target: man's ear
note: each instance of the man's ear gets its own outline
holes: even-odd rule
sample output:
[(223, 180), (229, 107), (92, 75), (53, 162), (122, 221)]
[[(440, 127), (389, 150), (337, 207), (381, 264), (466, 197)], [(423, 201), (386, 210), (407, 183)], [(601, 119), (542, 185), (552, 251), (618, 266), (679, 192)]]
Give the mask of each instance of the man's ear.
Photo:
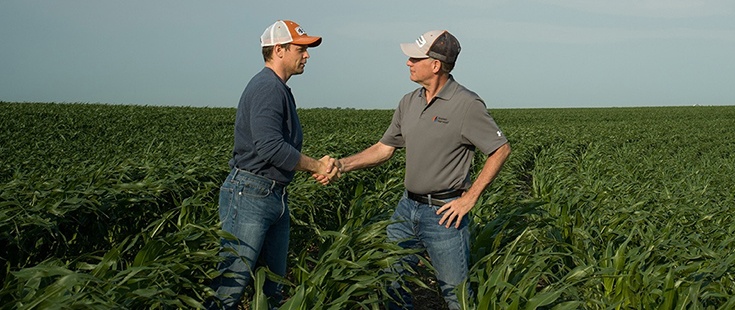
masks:
[(279, 44), (275, 44), (273, 49), (274, 57), (283, 58), (284, 53), (285, 49)]
[(438, 73), (441, 69), (442, 64), (441, 63), (439, 60), (433, 60), (432, 65), (432, 72), (434, 73)]

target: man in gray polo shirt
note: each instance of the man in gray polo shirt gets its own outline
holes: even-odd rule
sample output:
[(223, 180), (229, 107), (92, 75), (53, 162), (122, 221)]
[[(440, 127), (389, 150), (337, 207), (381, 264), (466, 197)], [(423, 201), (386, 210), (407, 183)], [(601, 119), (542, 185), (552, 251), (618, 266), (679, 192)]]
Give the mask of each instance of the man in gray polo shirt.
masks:
[[(459, 42), (453, 35), (443, 29), (424, 33), (415, 42), (401, 44), (401, 49), (409, 58), (406, 64), (410, 70), (410, 79), (422, 86), (403, 97), (394, 113), (391, 124), (379, 142), (359, 153), (336, 161), (342, 173), (350, 171), (379, 165), (392, 157), (396, 148), (406, 148), (405, 193), (391, 218), (397, 222), (387, 228), (388, 239), (398, 242), (405, 248), (425, 249), (429, 255), (444, 298), (450, 309), (458, 309), (459, 305), (455, 290), (467, 277), (469, 265), (469, 217), (465, 216), (475, 205), (483, 191), (497, 175), (510, 153), (509, 143), (488, 112), (484, 103), (478, 95), (456, 82), (450, 73), (453, 68), (460, 50)], [(397, 294), (393, 296), (398, 304), (390, 304), (391, 309), (413, 309), (411, 298), (400, 283), (394, 283)], [(470, 178), (470, 168), (476, 148), (488, 156), (482, 170), (473, 183)], [(419, 262), (417, 256), (407, 256), (404, 261), (414, 266)], [(396, 272), (405, 273), (403, 268), (395, 266)]]

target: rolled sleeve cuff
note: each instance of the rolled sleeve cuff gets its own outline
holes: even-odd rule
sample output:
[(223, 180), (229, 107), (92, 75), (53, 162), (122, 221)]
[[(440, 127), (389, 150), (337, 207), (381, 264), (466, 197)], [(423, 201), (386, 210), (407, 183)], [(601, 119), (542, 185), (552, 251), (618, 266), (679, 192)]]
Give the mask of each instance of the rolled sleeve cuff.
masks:
[(301, 157), (301, 153), (297, 150), (296, 149), (292, 149), (284, 158), (280, 163), (276, 163), (276, 166), (278, 166), (285, 170), (290, 171), (294, 171), (299, 162)]

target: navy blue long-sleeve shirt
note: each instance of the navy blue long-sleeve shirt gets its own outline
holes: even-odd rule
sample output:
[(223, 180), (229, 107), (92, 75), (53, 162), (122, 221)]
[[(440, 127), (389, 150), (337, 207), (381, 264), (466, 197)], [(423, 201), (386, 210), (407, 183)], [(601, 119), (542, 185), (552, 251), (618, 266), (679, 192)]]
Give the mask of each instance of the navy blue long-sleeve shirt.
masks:
[(296, 110), (296, 105), (294, 97), (289, 87), (269, 68), (265, 67), (250, 80), (242, 94), (237, 110), (235, 125), (233, 157), (229, 162), (230, 167), (248, 171), (257, 175), (263, 176), (281, 183), (288, 184), (293, 178), (296, 166), (299, 160), (303, 139), (303, 133)]

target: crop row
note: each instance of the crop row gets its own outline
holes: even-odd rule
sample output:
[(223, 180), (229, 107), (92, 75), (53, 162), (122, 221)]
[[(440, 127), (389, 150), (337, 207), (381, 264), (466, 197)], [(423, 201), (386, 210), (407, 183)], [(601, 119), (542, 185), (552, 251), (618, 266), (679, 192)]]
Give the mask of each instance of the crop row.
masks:
[[(735, 107), (664, 107), (648, 108), (490, 110), (512, 144), (513, 152), (503, 170), (471, 213), (473, 242), (470, 284), (476, 295), (464, 297), (465, 307), (480, 309), (674, 309), (729, 309), (735, 307), (735, 222), (732, 215), (735, 207), (732, 176), (735, 172)], [(217, 241), (223, 234), (216, 223), (218, 186), (227, 173), (235, 109), (64, 104), (0, 103), (0, 263), (4, 266), (1, 309), (72, 308), (192, 308), (213, 292), (206, 286), (215, 273)], [(384, 226), (402, 192), (404, 153), (399, 151), (388, 164), (346, 175), (337, 183), (323, 188), (301, 173), (289, 187), (293, 221), (287, 293), (290, 297), (284, 308), (307, 309), (380, 308), (385, 299), (383, 288), (393, 277), (379, 270), (406, 252), (385, 241)], [(299, 109), (305, 133), (305, 154), (343, 156), (358, 152), (378, 140), (390, 121), (392, 110)], [(435, 289), (427, 279), (430, 260), (415, 280), (415, 292), (437, 299)], [(258, 308), (261, 294), (256, 284), (251, 308)], [(255, 278), (262, 281), (268, 274), (262, 269)]]

